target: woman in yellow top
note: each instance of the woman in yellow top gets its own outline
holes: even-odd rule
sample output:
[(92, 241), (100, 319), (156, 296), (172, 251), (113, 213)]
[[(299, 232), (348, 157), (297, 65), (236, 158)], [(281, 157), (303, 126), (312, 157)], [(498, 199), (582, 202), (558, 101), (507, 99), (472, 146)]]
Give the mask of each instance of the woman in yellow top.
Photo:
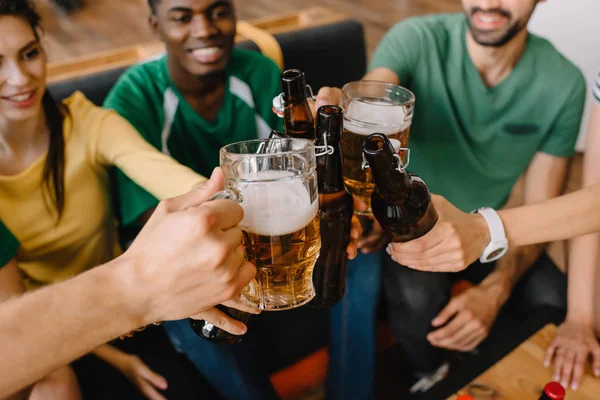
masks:
[[(3, 224), (0, 237), (0, 273), (0, 302), (28, 290), (70, 278), (97, 265), (107, 262), (120, 254), (111, 206), (107, 167), (114, 165), (158, 198), (172, 197), (186, 192), (205, 179), (160, 153), (144, 141), (129, 123), (115, 113), (96, 107), (80, 93), (76, 93), (61, 104), (57, 104), (46, 90), (46, 57), (39, 40), (39, 17), (28, 0), (0, 0), (0, 220)], [(163, 398), (149, 384), (164, 389), (167, 383), (133, 357), (127, 357), (111, 346), (105, 345), (94, 351), (97, 355), (127, 374), (148, 397)], [(30, 398), (80, 399), (79, 389), (72, 371), (67, 365), (34, 386), (29, 394)]]

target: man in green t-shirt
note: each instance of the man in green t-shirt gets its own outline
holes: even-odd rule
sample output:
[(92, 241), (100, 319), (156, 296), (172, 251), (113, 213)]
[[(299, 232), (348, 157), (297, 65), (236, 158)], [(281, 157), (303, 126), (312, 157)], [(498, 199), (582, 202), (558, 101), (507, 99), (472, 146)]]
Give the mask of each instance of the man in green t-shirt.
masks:
[[(569, 157), (573, 154), (585, 98), (585, 81), (580, 71), (546, 40), (529, 33), (526, 27), (538, 1), (497, 2), (493, 8), (484, 0), (462, 0), (465, 13), (433, 15), (408, 19), (399, 23), (386, 34), (373, 56), (365, 79), (401, 84), (415, 93), (416, 101), (410, 139), (411, 157), (410, 170), (423, 178), (433, 192), (441, 194), (462, 210), (469, 211), (481, 206), (500, 208), (505, 204), (516, 181), (524, 174), (524, 200), (526, 204), (537, 203), (560, 194), (565, 182)], [(529, 246), (511, 250), (494, 264), (477, 264), (468, 269), (468, 276), (457, 274), (435, 274), (413, 271), (386, 260), (383, 269), (384, 286), (390, 309), (391, 325), (414, 367), (415, 381), (412, 391), (424, 391), (446, 374), (445, 349), (466, 352), (473, 350), (486, 338), (502, 306), (514, 304), (521, 317), (540, 305), (566, 306), (566, 279), (544, 253), (544, 246)], [(364, 253), (378, 250), (386, 243), (379, 229), (375, 229), (361, 242)], [(451, 283), (466, 277), (476, 285), (450, 299)], [(324, 88), (318, 95), (318, 104), (337, 102), (340, 95), (339, 89)]]
[[(166, 45), (167, 55), (132, 67), (119, 80), (105, 101), (105, 107), (113, 109), (130, 122), (150, 144), (206, 177), (219, 163), (219, 149), (224, 145), (239, 141), (268, 137), (272, 129), (280, 129), (281, 120), (272, 112), (272, 101), (280, 92), (281, 71), (273, 61), (257, 52), (234, 48), (236, 20), (232, 0), (148, 0), (152, 11), (150, 19), (151, 27)], [(252, 399), (277, 399), (266, 372), (257, 367), (247, 346), (224, 346), (201, 339), (192, 331), (186, 319), (162, 324), (175, 348), (184, 353), (225, 398)], [(142, 189), (123, 174), (117, 170), (116, 183), (121, 223), (126, 226), (142, 224), (158, 203), (157, 199)]]

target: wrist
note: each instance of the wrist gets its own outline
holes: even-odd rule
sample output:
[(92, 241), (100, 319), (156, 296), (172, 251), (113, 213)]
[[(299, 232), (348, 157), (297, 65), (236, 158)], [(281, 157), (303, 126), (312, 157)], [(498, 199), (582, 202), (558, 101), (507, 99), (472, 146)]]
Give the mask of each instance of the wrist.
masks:
[(156, 321), (149, 321), (149, 310), (148, 305), (151, 304), (151, 299), (147, 299), (143, 287), (136, 278), (137, 276), (135, 263), (131, 258), (121, 255), (107, 265), (106, 272), (108, 284), (113, 288), (112, 291), (118, 305), (118, 312), (117, 316), (121, 317), (123, 324), (127, 329), (119, 334), (132, 331), (138, 328), (149, 324)]
[(478, 243), (477, 247), (481, 255), (487, 246), (491, 241), (491, 235), (489, 227), (485, 219), (482, 215), (478, 213), (473, 213), (475, 214), (471, 214), (474, 218), (474, 222), (475, 230), (477, 233)]
[(509, 279), (502, 274), (498, 273), (492, 272), (480, 285), (493, 300), (494, 298), (494, 302), (498, 307), (502, 307), (508, 300), (510, 296), (512, 289), (512, 285)]
[(576, 323), (574, 324), (580, 325), (591, 328), (595, 327), (594, 326), (594, 320), (592, 312), (588, 312), (580, 309), (578, 310), (568, 310), (565, 320), (565, 322)]
[(498, 214), (493, 208), (487, 207), (483, 207), (477, 209), (472, 212), (481, 216), (487, 226), (487, 237), (483, 236), (486, 240), (486, 244), (481, 253), (479, 259), (481, 263), (489, 263), (497, 260), (504, 256), (508, 250), (508, 242), (505, 233), (502, 220)]

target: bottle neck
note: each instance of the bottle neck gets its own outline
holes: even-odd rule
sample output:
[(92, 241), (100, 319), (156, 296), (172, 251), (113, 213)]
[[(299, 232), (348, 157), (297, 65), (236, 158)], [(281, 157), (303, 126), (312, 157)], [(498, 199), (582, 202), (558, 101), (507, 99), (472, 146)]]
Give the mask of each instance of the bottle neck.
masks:
[(365, 153), (365, 158), (368, 163), (372, 173), (377, 189), (382, 197), (389, 202), (395, 202), (402, 201), (409, 193), (411, 182), (409, 174), (404, 170), (400, 170), (400, 160), (391, 149), (384, 148), (374, 154)]
[[(320, 151), (328, 153), (317, 157), (318, 183), (319, 193), (324, 194), (328, 194), (337, 193), (345, 190), (343, 175), (343, 166), (341, 148), (340, 142), (343, 130), (343, 109), (333, 106), (322, 106), (317, 112), (317, 128), (315, 146), (321, 147)], [(333, 152), (329, 153), (332, 148)]]
[[(318, 191), (322, 194), (328, 194), (337, 193), (345, 190), (343, 175), (343, 166), (340, 142), (332, 137), (327, 136), (327, 146), (333, 148), (333, 153), (322, 155), (317, 158), (318, 184)], [(318, 134), (315, 143), (316, 146), (325, 146), (325, 142), (322, 134)], [(326, 151), (326, 149), (320, 151)]]

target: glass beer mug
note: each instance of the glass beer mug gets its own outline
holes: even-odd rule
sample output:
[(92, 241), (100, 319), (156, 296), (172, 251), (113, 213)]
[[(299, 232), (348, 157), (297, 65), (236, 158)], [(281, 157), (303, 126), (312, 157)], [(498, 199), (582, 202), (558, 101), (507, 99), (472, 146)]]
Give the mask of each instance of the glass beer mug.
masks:
[(352, 194), (357, 197), (367, 205), (367, 210), (363, 212), (355, 210), (356, 214), (372, 215), (370, 203), (371, 195), (375, 185), (371, 172), (368, 168), (363, 168), (362, 145), (367, 136), (373, 133), (383, 133), (391, 139), (400, 140), (402, 148), (408, 148), (409, 133), (413, 115), (415, 97), (413, 93), (403, 87), (383, 82), (369, 81), (357, 81), (346, 84), (342, 89), (342, 102), (345, 113), (344, 120), (344, 131), (341, 142), (343, 158), (343, 172), (345, 184)]
[(242, 299), (247, 305), (264, 310), (283, 310), (299, 307), (311, 301), (315, 295), (312, 279), (313, 270), (321, 248), (319, 218), (319, 210), (315, 150), (314, 143), (305, 139), (259, 139), (236, 143), (223, 147), (220, 151), (220, 164), (225, 176), (225, 190), (216, 194), (213, 198), (228, 198), (237, 201), (244, 210), (244, 217), (241, 223), (246, 259), (257, 267), (257, 276), (242, 292)]

